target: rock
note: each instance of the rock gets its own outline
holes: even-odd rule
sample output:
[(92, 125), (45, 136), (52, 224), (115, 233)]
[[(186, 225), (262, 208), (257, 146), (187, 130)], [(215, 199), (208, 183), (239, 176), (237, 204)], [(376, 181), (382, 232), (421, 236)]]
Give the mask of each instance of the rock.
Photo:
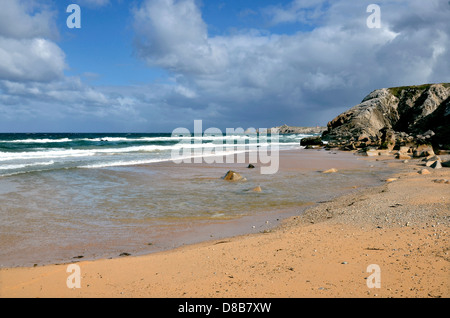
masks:
[(256, 168), (255, 167), (253, 164), (249, 164), (247, 168), (252, 169)]
[(341, 146), (340, 149), (346, 151), (350, 151), (355, 150), (357, 149), (355, 144), (352, 142), (350, 142), (346, 144)]
[(254, 188), (250, 191), (257, 192), (262, 192), (262, 190), (260, 186), (258, 186)]
[(434, 169), (441, 169), (442, 167), (441, 163), (439, 162), (441, 161), (435, 161), (430, 167)]
[(427, 143), (441, 149), (450, 149), (450, 127), (449, 123), (450, 117), (449, 105), (450, 89), (450, 83), (442, 83), (440, 84), (427, 84), (421, 85), (378, 89), (372, 92), (363, 99), (360, 104), (356, 105), (338, 116), (329, 122), (326, 130), (322, 135), (322, 139), (342, 145), (348, 142), (351, 138), (355, 140), (390, 150), (395, 146), (400, 147), (413, 143), (420, 144)]
[(362, 153), (365, 155), (371, 157), (375, 156), (379, 156), (379, 154), (378, 150), (374, 149), (369, 149), (371, 150), (366, 150), (366, 151)]
[(425, 165), (428, 167), (429, 167), (436, 161), (426, 161)]
[(370, 141), (370, 137), (366, 135), (362, 134), (357, 138), (358, 141), (366, 143)]
[(433, 150), (432, 146), (424, 144), (422, 145), (420, 145), (414, 149), (413, 156), (416, 157), (424, 157), (433, 156), (435, 155)]
[(338, 172), (338, 170), (334, 168), (329, 169), (322, 172), (326, 174), (330, 173), (334, 173)]
[(443, 162), (441, 163), (443, 167), (450, 167), (450, 160), (449, 160), (445, 162)]
[(444, 179), (436, 179), (434, 180), (433, 181), (433, 182), (438, 183), (448, 183), (448, 180)]
[(377, 150), (379, 156), (386, 156), (391, 155), (391, 152), (388, 148), (387, 150), (385, 149), (383, 150)]
[(318, 127), (320, 126), (314, 127), (296, 127), (285, 125), (268, 129), (268, 133), (290, 134), (294, 133), (297, 134), (320, 134), (326, 131), (327, 127)]
[(406, 146), (401, 146), (399, 150), (399, 153), (405, 154), (410, 153), (412, 152), (410, 147)]
[(398, 180), (397, 179), (397, 178), (390, 178), (385, 181), (388, 183)]
[(224, 180), (231, 181), (246, 181), (246, 178), (245, 178), (238, 173), (230, 170), (230, 171), (226, 172), (228, 173), (223, 177)]
[(322, 146), (323, 144), (321, 137), (317, 136), (319, 137), (308, 137), (301, 139), (300, 144), (302, 146)]
[(397, 159), (402, 160), (407, 160), (411, 159), (411, 156), (410, 156), (406, 154), (401, 153), (397, 153), (396, 156)]
[(427, 156), (426, 161), (434, 161), (432, 162), (436, 161), (440, 161), (440, 162), (442, 161), (440, 157), (436, 155), (432, 156), (428, 157)]
[(396, 143), (396, 138), (395, 131), (391, 129), (387, 128), (385, 128), (381, 130), (381, 141), (380, 139), (381, 145), (379, 146), (383, 149), (387, 149), (391, 152), (394, 148)]
[(418, 173), (424, 175), (431, 174), (429, 170), (425, 169), (420, 170)]

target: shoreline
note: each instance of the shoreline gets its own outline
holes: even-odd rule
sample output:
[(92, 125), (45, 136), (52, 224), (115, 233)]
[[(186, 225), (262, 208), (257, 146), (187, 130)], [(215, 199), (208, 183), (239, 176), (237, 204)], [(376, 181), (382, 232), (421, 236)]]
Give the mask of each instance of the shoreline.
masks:
[[(82, 271), (81, 289), (69, 289), (65, 283), (68, 275), (66, 271), (67, 265), (50, 265), (31, 268), (14, 268), (0, 269), (0, 297), (251, 297), (450, 297), (448, 244), (449, 210), (448, 184), (434, 183), (434, 179), (450, 179), (450, 172), (445, 168), (433, 171), (429, 176), (416, 173), (422, 164), (419, 160), (413, 160), (407, 165), (388, 157), (386, 163), (399, 171), (392, 174), (396, 180), (382, 185), (360, 189), (308, 208), (300, 215), (283, 220), (281, 224), (263, 233), (255, 233), (210, 240), (148, 255), (77, 262)], [(369, 264), (380, 265), (382, 288), (370, 290), (365, 283), (370, 274), (366, 270)], [(369, 162), (377, 159), (363, 158)]]

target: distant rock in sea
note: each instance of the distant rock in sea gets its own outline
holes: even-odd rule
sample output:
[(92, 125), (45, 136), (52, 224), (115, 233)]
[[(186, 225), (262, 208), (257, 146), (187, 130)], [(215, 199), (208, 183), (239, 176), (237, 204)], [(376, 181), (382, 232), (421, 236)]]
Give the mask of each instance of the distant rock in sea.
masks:
[(320, 126), (314, 127), (295, 127), (284, 124), (284, 125), (278, 127), (274, 127), (269, 129), (268, 130), (269, 133), (290, 134), (321, 134), (328, 129), (326, 128), (328, 127), (318, 127)]
[(411, 86), (377, 89), (364, 98), (361, 103), (341, 114), (329, 122), (326, 130), (322, 135), (322, 139), (328, 141), (328, 148), (338, 147), (344, 150), (354, 150), (358, 148), (370, 148), (386, 149), (390, 151), (404, 147), (403, 154), (410, 148), (414, 157), (433, 155), (433, 149), (450, 150), (450, 83), (442, 83), (440, 84), (428, 84), (417, 86)]

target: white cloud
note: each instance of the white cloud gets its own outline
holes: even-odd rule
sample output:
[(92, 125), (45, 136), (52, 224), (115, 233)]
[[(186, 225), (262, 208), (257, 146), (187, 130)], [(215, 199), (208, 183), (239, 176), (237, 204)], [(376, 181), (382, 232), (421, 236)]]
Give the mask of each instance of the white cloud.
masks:
[(269, 19), (271, 25), (275, 25), (285, 23), (298, 23), (308, 24), (317, 23), (318, 19), (325, 15), (326, 11), (324, 6), (328, 3), (324, 0), (295, 0), (285, 5), (279, 4), (266, 7), (262, 9), (262, 13)]
[(2, 0), (0, 14), (0, 36), (18, 39), (42, 37), (53, 37), (57, 35), (56, 27), (53, 20), (54, 16), (54, 12), (46, 9), (44, 6), (37, 5), (34, 1), (18, 0)]
[(90, 8), (97, 8), (105, 6), (109, 4), (110, 4), (110, 0), (76, 0), (78, 1), (74, 1), (81, 6), (86, 6)]
[(63, 72), (66, 67), (65, 60), (65, 54), (55, 43), (41, 38), (27, 39), (13, 39), (0, 37), (0, 79), (20, 81), (49, 81), (63, 77)]
[(218, 68), (225, 68), (222, 48), (215, 46), (211, 46), (208, 40), (207, 27), (201, 17), (201, 12), (192, 0), (156, 0), (154, 1), (145, 1), (140, 8), (134, 11), (134, 27), (139, 36), (136, 40), (139, 55), (150, 65), (159, 65), (171, 70), (206, 74), (213, 72)]
[(54, 14), (45, 7), (34, 2), (19, 0), (3, 0), (0, 12), (0, 79), (14, 81), (49, 81), (61, 78), (66, 67), (65, 60), (65, 54), (51, 39), (58, 34), (55, 27), (54, 18)]

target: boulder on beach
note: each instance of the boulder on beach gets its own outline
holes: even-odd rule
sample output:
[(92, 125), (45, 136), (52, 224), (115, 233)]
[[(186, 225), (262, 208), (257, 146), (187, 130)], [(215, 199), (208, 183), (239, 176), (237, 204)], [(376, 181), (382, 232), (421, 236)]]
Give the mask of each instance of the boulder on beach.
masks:
[(392, 151), (394, 148), (396, 144), (396, 138), (395, 131), (391, 129), (385, 128), (384, 128), (380, 130), (381, 135), (380, 140), (380, 148), (382, 149), (386, 149), (390, 151)]
[(402, 146), (400, 147), (398, 152), (404, 154), (412, 153), (411, 147), (407, 146)]
[(262, 192), (262, 190), (260, 186), (258, 186), (254, 188), (250, 191), (257, 192)]
[(300, 145), (303, 146), (322, 146), (323, 144), (321, 137), (317, 136), (318, 137), (310, 137), (302, 138), (300, 142)]
[(246, 177), (245, 179), (243, 176), (236, 172), (230, 170), (230, 171), (226, 172), (228, 173), (223, 177), (224, 180), (231, 181), (246, 181)]
[(429, 167), (433, 164), (434, 164), (435, 161), (426, 161), (425, 166)]
[(439, 156), (435, 155), (434, 156), (430, 156), (426, 158), (426, 160), (427, 162), (432, 161), (432, 162), (437, 161), (442, 162), (441, 158)]
[(442, 167), (441, 162), (439, 161), (434, 161), (431, 165), (430, 167), (434, 169), (441, 169)]
[(431, 145), (423, 144), (424, 145), (420, 145), (415, 148), (413, 153), (414, 157), (423, 157), (434, 156), (435, 154)]
[(362, 152), (362, 154), (369, 157), (378, 156), (379, 156), (379, 151), (375, 149), (369, 149), (364, 152)]
[(426, 169), (423, 169), (421, 170), (417, 173), (424, 175), (431, 174), (431, 172), (430, 171)]
[(396, 156), (397, 159), (403, 160), (407, 160), (411, 159), (411, 156), (408, 155), (404, 153), (397, 153)]

